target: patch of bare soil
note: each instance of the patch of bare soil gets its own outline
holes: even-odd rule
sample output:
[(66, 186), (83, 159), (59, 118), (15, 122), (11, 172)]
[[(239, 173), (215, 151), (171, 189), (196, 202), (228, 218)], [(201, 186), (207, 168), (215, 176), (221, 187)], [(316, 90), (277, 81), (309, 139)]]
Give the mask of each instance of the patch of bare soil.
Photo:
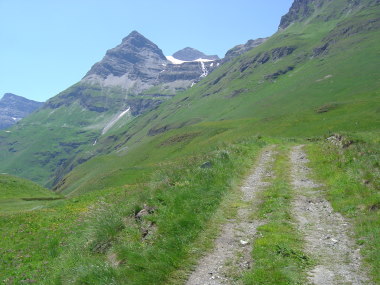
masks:
[(369, 280), (362, 268), (360, 250), (356, 245), (351, 237), (352, 233), (351, 227), (348, 221), (340, 214), (334, 211), (329, 203), (318, 189), (321, 185), (317, 184), (308, 178), (310, 170), (307, 166), (308, 160), (303, 150), (301, 145), (293, 148), (290, 154), (292, 166), (292, 183), (296, 192), (296, 197), (293, 203), (293, 213), (298, 223), (299, 230), (303, 233), (306, 241), (306, 252), (316, 260), (317, 264), (308, 274), (310, 283), (319, 285), (334, 284), (369, 284)]
[(229, 220), (223, 227), (220, 235), (215, 241), (215, 245), (214, 250), (202, 258), (186, 283), (188, 285), (202, 285), (233, 284), (235, 283), (231, 276), (240, 274), (251, 267), (251, 244), (255, 237), (257, 227), (263, 222), (257, 221), (251, 221), (248, 216), (256, 210), (258, 202), (257, 196), (259, 192), (264, 190), (269, 183), (263, 182), (267, 176), (271, 176), (270, 170), (273, 160), (274, 151), (272, 146), (262, 152), (255, 167), (245, 182), (241, 189), (242, 193), (242, 201), (250, 204), (250, 208), (242, 207), (238, 210), (237, 218)]

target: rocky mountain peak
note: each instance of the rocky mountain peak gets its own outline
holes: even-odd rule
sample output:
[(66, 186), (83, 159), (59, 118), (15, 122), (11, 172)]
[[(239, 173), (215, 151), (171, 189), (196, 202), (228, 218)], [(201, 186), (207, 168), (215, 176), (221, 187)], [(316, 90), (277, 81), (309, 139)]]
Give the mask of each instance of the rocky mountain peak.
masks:
[(105, 80), (110, 77), (121, 77), (127, 74), (131, 75), (132, 77), (136, 77), (136, 71), (149, 76), (151, 68), (155, 69), (159, 66), (166, 63), (167, 61), (161, 49), (155, 44), (136, 31), (132, 31), (128, 36), (123, 39), (121, 44), (112, 49), (108, 50), (102, 60), (94, 65), (86, 75), (84, 78), (85, 81), (95, 82), (99, 83), (99, 81)]
[(200, 51), (190, 47), (187, 47), (173, 54), (173, 57), (180, 60), (185, 61), (193, 61), (200, 58), (205, 59), (213, 60), (217, 60), (220, 58), (216, 55), (207, 55)]
[(161, 58), (161, 59), (165, 60), (165, 57), (162, 51), (158, 46), (138, 32), (136, 31), (132, 31), (128, 36), (123, 39), (121, 44), (115, 48), (108, 51), (109, 52), (106, 52), (111, 54), (115, 52), (121, 52), (125, 51), (129, 52), (133, 51), (137, 52), (141, 52), (142, 50), (149, 51), (155, 54)]
[(294, 0), (294, 1), (288, 13), (281, 18), (281, 23), (280, 21), (279, 29), (285, 29), (291, 24), (295, 22), (300, 22), (311, 16), (314, 12), (316, 8), (320, 7), (327, 2), (331, 2), (333, 0)]

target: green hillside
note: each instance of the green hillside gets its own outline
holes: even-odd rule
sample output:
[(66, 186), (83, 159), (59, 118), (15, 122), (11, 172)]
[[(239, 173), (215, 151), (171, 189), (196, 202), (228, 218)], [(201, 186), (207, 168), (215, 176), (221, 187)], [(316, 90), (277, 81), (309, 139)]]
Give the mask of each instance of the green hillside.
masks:
[(33, 209), (40, 208), (47, 205), (51, 201), (57, 200), (62, 198), (62, 197), (47, 189), (42, 187), (35, 183), (31, 181), (21, 178), (5, 174), (0, 174), (0, 212), (27, 210)]
[(195, 265), (204, 253), (211, 250), (224, 222), (237, 220), (239, 210), (251, 208), (252, 204), (241, 200), (240, 186), (263, 153), (273, 150), (273, 169), (264, 175), (264, 183), (273, 182), (266, 193), (262, 193), (257, 211), (249, 216), (250, 221), (266, 221), (258, 227), (257, 240), (247, 248), (256, 263), (244, 273), (230, 272), (236, 282), (248, 284), (306, 284), (308, 270), (317, 262), (304, 251), (305, 239), (296, 227), (291, 211), (295, 193), (291, 183), (289, 151), (296, 145), (304, 144), (313, 171), (312, 178), (323, 186), (316, 189), (331, 202), (333, 208), (351, 222), (356, 245), (360, 246), (364, 265), (374, 284), (380, 283), (380, 196), (378, 191), (380, 175), (379, 153), (380, 121), (380, 2), (371, 0), (352, 1), (348, 0), (305, 0), (294, 3), (305, 3), (307, 9), (293, 10), (283, 18), (281, 29), (263, 44), (221, 66), (193, 87), (162, 103), (159, 107), (135, 117), (126, 117), (102, 136), (103, 127), (121, 110), (119, 100), (125, 95), (115, 88), (104, 93), (77, 85), (52, 98), (44, 108), (0, 136), (0, 171), (8, 170), (52, 187), (55, 192), (66, 197), (56, 201), (23, 201), (24, 195), (32, 198), (57, 197), (46, 190), (6, 175), (3, 201), (10, 199), (27, 202), (46, 203), (31, 207), (15, 206), (0, 213), (0, 274), (5, 283), (70, 284), (184, 284)]
[(262, 45), (234, 60), (222, 66), (197, 85), (163, 104), (157, 109), (142, 116), (116, 131), (100, 139), (95, 149), (98, 153), (109, 154), (95, 159), (77, 168), (55, 188), (64, 193), (85, 191), (101, 188), (108, 184), (119, 185), (134, 183), (137, 175), (149, 173), (153, 165), (192, 153), (207, 152), (210, 146), (223, 142), (232, 141), (254, 135), (307, 138), (341, 132), (379, 131), (380, 121), (379, 111), (380, 101), (379, 41), (380, 37), (380, 10), (369, 1), (362, 1), (362, 5), (357, 6), (348, 14), (340, 15), (337, 11), (344, 5), (345, 1), (336, 1), (327, 3), (315, 11), (310, 20), (293, 24), (285, 30), (278, 32)]

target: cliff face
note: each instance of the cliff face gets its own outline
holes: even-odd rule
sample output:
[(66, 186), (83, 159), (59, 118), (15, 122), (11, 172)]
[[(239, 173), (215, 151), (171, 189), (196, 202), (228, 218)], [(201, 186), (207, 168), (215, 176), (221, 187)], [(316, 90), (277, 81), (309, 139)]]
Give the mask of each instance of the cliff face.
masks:
[[(182, 63), (174, 63), (166, 58), (160, 48), (155, 44), (137, 32), (135, 31), (122, 40), (120, 45), (108, 51), (103, 59), (99, 62), (95, 64), (82, 80), (82, 83), (95, 85), (99, 85), (103, 87), (116, 87), (124, 89), (127, 93), (137, 95), (154, 88), (156, 93), (168, 94), (174, 94), (179, 91), (189, 88), (192, 84), (197, 82), (218, 65), (209, 62), (219, 59), (217, 56), (208, 56), (197, 50), (190, 48), (186, 48), (175, 53), (175, 60), (179, 60)], [(199, 62), (193, 61), (200, 58), (206, 59), (206, 62)]]
[(114, 48), (109, 50), (101, 61), (95, 64), (82, 80), (82, 82), (102, 85), (107, 87), (118, 86), (124, 89), (131, 89), (137, 93), (149, 87), (155, 83), (157, 76), (167, 62), (167, 60), (162, 51), (152, 42), (137, 32), (135, 31), (122, 40), (121, 44)]

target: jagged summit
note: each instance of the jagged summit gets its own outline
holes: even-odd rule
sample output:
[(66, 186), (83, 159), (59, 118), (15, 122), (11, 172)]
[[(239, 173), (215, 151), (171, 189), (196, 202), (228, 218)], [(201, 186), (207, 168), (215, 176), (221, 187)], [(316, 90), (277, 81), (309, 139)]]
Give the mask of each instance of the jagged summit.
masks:
[[(138, 94), (151, 88), (159, 85), (166, 90), (164, 94), (186, 89), (210, 72), (217, 64), (206, 66), (201, 63), (192, 61), (202, 58), (204, 62), (215, 60), (218, 56), (208, 56), (201, 52), (191, 48), (187, 48), (176, 53), (179, 58), (173, 59), (170, 57), (165, 57), (161, 49), (151, 41), (136, 31), (132, 31), (128, 36), (124, 38), (120, 44), (114, 48), (107, 51), (103, 59), (99, 62), (95, 64), (82, 80), (83, 83), (96, 85), (100, 85), (104, 87), (120, 87), (131, 94)], [(179, 63), (187, 62), (187, 64), (179, 66), (172, 66)]]
[(178, 51), (172, 55), (174, 58), (182, 61), (193, 61), (201, 58), (202, 59), (217, 60), (220, 58), (216, 55), (207, 55), (200, 51), (190, 47), (187, 47), (183, 49), (179, 51)]
[(152, 70), (154, 71), (158, 68), (156, 67), (166, 63), (166, 59), (161, 49), (155, 44), (136, 31), (132, 31), (128, 36), (123, 39), (121, 44), (112, 49), (108, 50), (102, 60), (94, 65), (86, 75), (84, 79), (88, 81), (98, 81), (101, 79), (105, 80), (110, 77), (120, 77), (126, 74), (132, 74), (130, 79), (135, 78), (136, 72), (139, 72), (149, 77)]

